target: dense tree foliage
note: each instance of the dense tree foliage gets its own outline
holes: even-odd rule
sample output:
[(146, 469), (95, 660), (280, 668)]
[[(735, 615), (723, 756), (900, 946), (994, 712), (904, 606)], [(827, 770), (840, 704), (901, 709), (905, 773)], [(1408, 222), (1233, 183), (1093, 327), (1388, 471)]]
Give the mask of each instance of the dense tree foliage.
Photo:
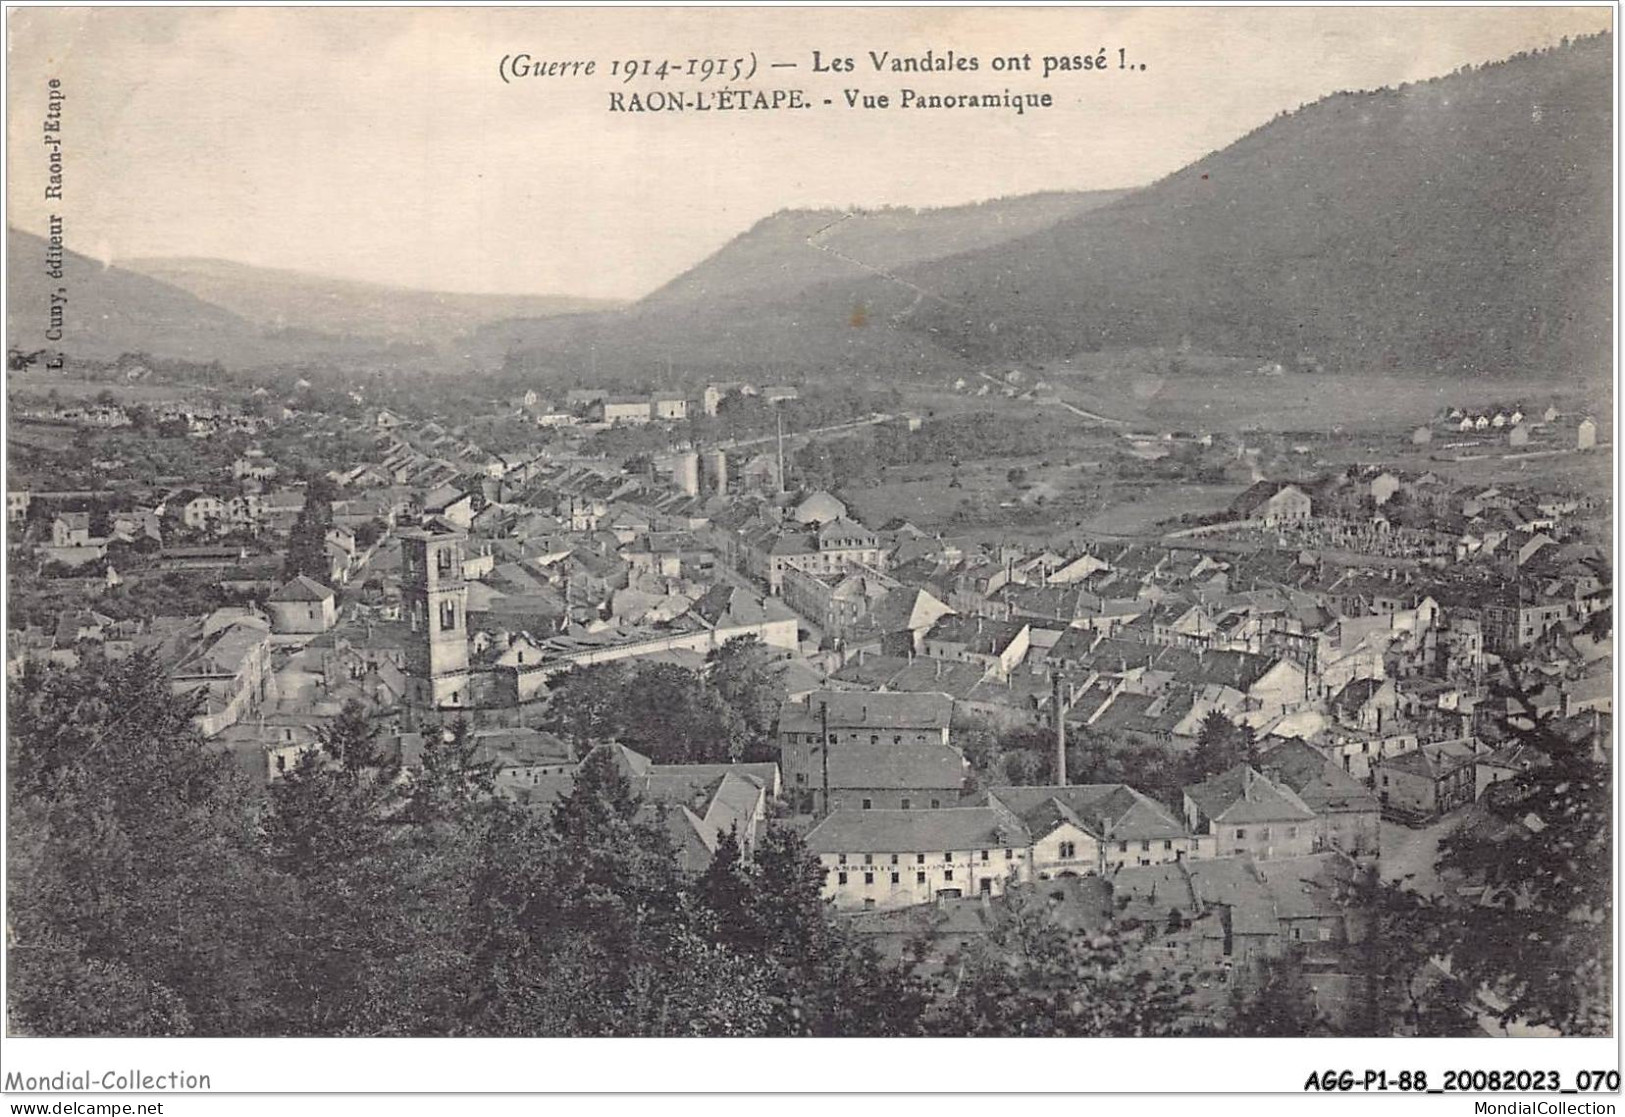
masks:
[(1205, 717), (1198, 733), (1196, 747), (1192, 753), (1188, 774), (1194, 782), (1228, 770), (1241, 763), (1256, 765), (1258, 761), (1258, 751), (1251, 728), (1235, 724), (1217, 710), (1212, 710)]
[(825, 917), (822, 899), (823, 869), (794, 832), (776, 828), (765, 833), (749, 865), (741, 860), (736, 839), (723, 840), (711, 867), (700, 880), (699, 895), (706, 915), (721, 943), (754, 961), (772, 1010), (770, 1033), (782, 1035), (869, 1036), (915, 1034), (928, 1000), (927, 988), (907, 970), (885, 967), (872, 947), (861, 943), (850, 930)]
[(1185, 1003), (1192, 974), (1153, 963), (1143, 952), (1144, 941), (1119, 932), (1068, 926), (1035, 890), (1027, 889), (1007, 893), (1007, 917), (996, 931), (966, 949), (961, 960), (957, 993), (936, 1009), (930, 1027), (937, 1034), (975, 1036), (1159, 1036), (1183, 1034), (1194, 1028)]
[(1448, 952), (1452, 926), (1459, 925), (1450, 905), (1439, 898), (1424, 895), (1400, 883), (1385, 881), (1374, 868), (1353, 878), (1341, 900), (1349, 909), (1362, 913), (1366, 923), (1353, 951), (1354, 1002), (1341, 1030), (1349, 1035), (1462, 1036), (1482, 1034), (1469, 1007), (1473, 992), (1439, 966), (1439, 957)]
[(709, 872), (696, 880), (681, 872), (662, 811), (641, 802), (604, 751), (585, 764), (570, 793), (545, 810), (526, 810), (490, 794), (493, 779), (462, 723), (425, 740), (419, 761), (407, 772), (357, 705), (347, 707), (261, 798), (192, 727), (193, 705), (175, 697), (151, 660), (139, 656), (92, 672), (28, 673), (17, 683), (9, 709), (10, 1025), (18, 1033), (60, 1035), (879, 1035), (917, 1032), (927, 994), (907, 972), (888, 967), (837, 922), (821, 900), (822, 870), (794, 833), (768, 830), (748, 863), (728, 838)]
[(780, 710), (787, 696), (782, 676), (773, 667), (777, 655), (756, 636), (734, 638), (707, 655), (707, 677), (719, 696), (737, 716), (746, 735), (745, 752), (748, 759), (766, 759), (776, 757), (773, 736)]
[(1515, 733), (1514, 739), (1539, 751), (1551, 763), (1527, 769), (1500, 785), (1486, 799), (1490, 824), (1458, 830), (1441, 843), (1440, 870), (1486, 887), (1481, 903), (1454, 907), (1441, 925), (1452, 974), (1470, 988), (1484, 987), (1502, 1004), (1501, 1019), (1554, 1027), (1565, 1034), (1608, 1034), (1611, 1020), (1613, 834), (1612, 767), (1593, 755), (1590, 735), (1571, 736), (1547, 718)]
[(1334, 1030), (1323, 1015), (1317, 1010), (1315, 992), (1304, 972), (1301, 959), (1291, 953), (1264, 961), (1255, 980), (1246, 985), (1233, 986), (1232, 1011), (1226, 1035), (1245, 1037), (1294, 1038), (1332, 1035)]
[(1053, 452), (1063, 456), (1076, 448), (1077, 426), (1053, 414), (1018, 415), (989, 411), (978, 411), (927, 419), (916, 431), (899, 424), (872, 426), (845, 435), (814, 440), (795, 452), (793, 473), (803, 486), (829, 488), (877, 483), (885, 469), (899, 466), (944, 464), (957, 467), (962, 461), (1022, 457)]
[[(1234, 1003), (1197, 1009), (1191, 966), (1154, 945), (1159, 933), (1180, 933), (1184, 920), (1130, 930), (1063, 917), (1033, 888), (998, 900), (991, 933), (961, 948), (925, 937), (896, 964), (822, 902), (824, 868), (791, 828), (762, 827), (746, 857), (737, 835), (723, 835), (710, 867), (697, 877), (681, 870), (664, 807), (641, 800), (606, 749), (593, 754), (563, 797), (522, 807), (497, 795), (466, 724), (427, 737), (409, 767), (356, 704), (347, 707), (263, 794), (193, 728), (193, 701), (175, 696), (157, 664), (141, 655), (79, 671), (27, 671), (14, 683), (8, 708), (10, 1027), (25, 1035), (1167, 1035), (1211, 1028), (1248, 1035), (1328, 1031), (1293, 957), (1267, 967)], [(1364, 919), (1352, 928), (1339, 1033), (1457, 1035), (1474, 1030), (1486, 991), (1501, 999), (1504, 1018), (1589, 1033), (1607, 1028), (1609, 881), (1608, 772), (1583, 748), (1540, 728), (1553, 763), (1510, 782), (1493, 807), (1498, 825), (1467, 830), (1447, 844), (1443, 868), (1489, 887), (1482, 903), (1429, 897), (1367, 877), (1355, 880), (1344, 903)], [(700, 692), (718, 696), (762, 667), (752, 647), (717, 656)], [(581, 732), (594, 733), (620, 714), (612, 699), (576, 707)], [(913, 967), (931, 955), (953, 979), (929, 984)]]
[(237, 1030), (244, 1020), (263, 1020), (267, 973), (262, 965), (275, 897), (257, 855), (253, 816), (242, 809), (245, 792), (231, 767), (204, 748), (190, 722), (192, 705), (172, 697), (163, 674), (148, 657), (136, 657), (80, 672), (25, 672), (8, 694), (8, 960), (11, 1022), (19, 1031), (63, 1035), (223, 1034)]
[[(145, 619), (157, 616), (197, 616), (227, 606), (248, 604), (256, 595), (229, 591), (217, 581), (201, 578), (191, 571), (135, 572), (110, 554), (109, 560), (123, 579), (122, 584), (96, 596), (88, 607), (115, 620)], [(13, 566), (7, 580), (7, 604), (13, 628), (28, 626), (53, 628), (64, 612), (87, 607), (83, 590), (76, 584), (63, 584)]]
[(785, 693), (782, 681), (771, 668), (771, 652), (757, 640), (734, 640), (712, 652), (702, 673), (671, 664), (635, 664), (618, 661), (575, 668), (553, 680), (548, 713), (548, 728), (580, 744), (616, 739), (659, 763), (720, 762), (769, 758), (772, 728)]

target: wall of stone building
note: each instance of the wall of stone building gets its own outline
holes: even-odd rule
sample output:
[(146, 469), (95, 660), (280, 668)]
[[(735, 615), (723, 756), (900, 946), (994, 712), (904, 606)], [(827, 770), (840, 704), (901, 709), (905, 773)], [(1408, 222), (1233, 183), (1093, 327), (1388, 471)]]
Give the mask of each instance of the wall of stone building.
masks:
[(844, 910), (871, 908), (883, 910), (933, 902), (945, 893), (972, 896), (984, 893), (983, 880), (987, 881), (986, 894), (1000, 897), (1010, 879), (1025, 881), (1031, 879), (1022, 850), (1016, 850), (1011, 861), (1003, 861), (1003, 850), (987, 849), (988, 861), (981, 860), (982, 850), (970, 850), (864, 854), (855, 852), (843, 855), (826, 853), (819, 857), (826, 873), (823, 897)]

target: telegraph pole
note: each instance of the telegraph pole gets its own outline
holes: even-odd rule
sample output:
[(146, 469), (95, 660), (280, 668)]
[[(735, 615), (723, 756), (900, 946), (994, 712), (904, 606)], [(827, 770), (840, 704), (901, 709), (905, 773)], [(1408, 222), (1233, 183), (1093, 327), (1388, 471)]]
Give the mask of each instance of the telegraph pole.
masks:
[(823, 800), (821, 814), (827, 816), (829, 812), (830, 794), (829, 771), (829, 755), (830, 745), (828, 725), (828, 712), (827, 699), (820, 702), (821, 736), (822, 778), (822, 788)]
[(1066, 733), (1065, 721), (1066, 708), (1063, 702), (1063, 682), (1062, 673), (1058, 671), (1052, 675), (1052, 703), (1055, 733), (1055, 785), (1064, 788), (1067, 784)]

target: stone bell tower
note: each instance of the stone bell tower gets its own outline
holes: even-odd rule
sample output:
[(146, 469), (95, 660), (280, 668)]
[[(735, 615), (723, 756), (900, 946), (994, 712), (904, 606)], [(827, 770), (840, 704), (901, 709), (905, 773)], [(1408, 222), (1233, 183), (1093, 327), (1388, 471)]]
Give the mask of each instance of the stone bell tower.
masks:
[(403, 602), (410, 633), (406, 650), (407, 704), (414, 712), (471, 706), (467, 618), (467, 586), (462, 573), (466, 533), (440, 520), (429, 520), (420, 527), (399, 531), (402, 547), (403, 577)]

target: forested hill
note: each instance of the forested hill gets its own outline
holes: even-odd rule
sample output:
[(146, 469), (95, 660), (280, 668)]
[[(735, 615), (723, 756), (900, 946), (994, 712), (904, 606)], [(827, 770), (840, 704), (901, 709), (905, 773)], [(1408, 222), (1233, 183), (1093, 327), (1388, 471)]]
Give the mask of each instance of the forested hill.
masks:
[(1311, 357), (1327, 368), (1348, 371), (1601, 374), (1608, 368), (1611, 328), (1611, 36), (1605, 35), (1393, 90), (1337, 94), (1271, 122), (1232, 145), (1143, 190), (1033, 235), (908, 269), (906, 279), (942, 295), (900, 323), (968, 357), (1038, 358), (1115, 346), (1188, 344), (1200, 349), (1284, 359)]
[(470, 353), (486, 364), (508, 356), (510, 367), (554, 367), (586, 372), (591, 351), (600, 370), (621, 370), (635, 378), (673, 366), (679, 374), (702, 365), (712, 377), (731, 369), (752, 379), (817, 370), (866, 375), (943, 371), (955, 361), (927, 336), (895, 327), (918, 308), (925, 295), (895, 277), (899, 269), (1029, 236), (1113, 201), (1119, 191), (1032, 194), (943, 209), (785, 210), (765, 218), (700, 263), (622, 312), (496, 324), (480, 330)]
[(640, 312), (684, 305), (761, 299), (766, 292), (804, 291), (818, 284), (858, 280), (948, 256), (983, 249), (1037, 233), (1061, 221), (1090, 212), (1122, 196), (1122, 191), (1044, 193), (939, 209), (890, 208), (878, 210), (785, 210), (766, 218), (685, 273), (638, 302)]

